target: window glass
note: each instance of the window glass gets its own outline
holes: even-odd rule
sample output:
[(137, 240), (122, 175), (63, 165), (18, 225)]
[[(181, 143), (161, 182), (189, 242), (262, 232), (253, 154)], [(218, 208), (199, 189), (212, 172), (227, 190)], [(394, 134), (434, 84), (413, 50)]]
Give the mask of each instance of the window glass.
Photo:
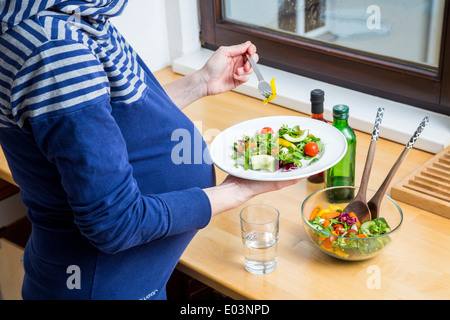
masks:
[(438, 70), (445, 0), (315, 0), (223, 0), (223, 18), (227, 21), (264, 29), (277, 33), (281, 33), (291, 37), (298, 37), (323, 44), (402, 63), (434, 71)]

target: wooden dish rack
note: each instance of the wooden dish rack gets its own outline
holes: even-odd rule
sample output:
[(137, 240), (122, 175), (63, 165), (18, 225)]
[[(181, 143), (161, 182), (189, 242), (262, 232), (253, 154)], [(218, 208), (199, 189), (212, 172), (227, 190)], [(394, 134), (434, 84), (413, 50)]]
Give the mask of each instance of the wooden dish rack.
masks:
[(395, 199), (448, 218), (450, 218), (450, 145), (443, 150), (398, 184), (391, 189), (391, 197)]

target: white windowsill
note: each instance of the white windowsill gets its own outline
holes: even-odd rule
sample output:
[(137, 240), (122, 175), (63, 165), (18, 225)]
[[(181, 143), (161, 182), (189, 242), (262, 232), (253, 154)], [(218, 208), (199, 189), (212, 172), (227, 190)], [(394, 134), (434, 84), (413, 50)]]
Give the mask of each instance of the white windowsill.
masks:
[[(332, 120), (332, 107), (337, 104), (347, 104), (350, 108), (350, 114), (349, 123), (352, 128), (371, 134), (378, 107), (385, 107), (385, 112), (380, 132), (380, 136), (403, 144), (407, 143), (424, 117), (429, 116), (430, 122), (413, 147), (433, 153), (437, 153), (450, 144), (450, 117), (370, 95), (322, 82), (262, 65), (260, 65), (261, 71), (267, 80), (276, 78), (277, 96), (272, 103), (298, 111), (304, 114), (310, 115), (310, 91), (317, 88), (325, 91), (324, 117), (328, 120)], [(173, 61), (172, 68), (174, 72), (185, 75), (189, 74), (201, 68), (211, 55), (213, 51), (202, 48), (198, 51), (184, 56)], [(260, 99), (262, 98), (257, 89), (258, 82), (254, 74), (249, 81), (235, 89), (234, 91)]]

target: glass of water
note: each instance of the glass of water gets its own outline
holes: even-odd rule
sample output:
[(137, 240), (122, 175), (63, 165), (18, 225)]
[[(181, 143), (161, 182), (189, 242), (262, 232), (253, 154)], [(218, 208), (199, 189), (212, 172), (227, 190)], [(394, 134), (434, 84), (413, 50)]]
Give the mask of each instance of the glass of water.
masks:
[(244, 249), (245, 266), (246, 270), (253, 274), (267, 274), (275, 270), (277, 261), (277, 245), (279, 234), (279, 211), (275, 208), (271, 206), (262, 204), (251, 204), (243, 209), (240, 213), (241, 232)]

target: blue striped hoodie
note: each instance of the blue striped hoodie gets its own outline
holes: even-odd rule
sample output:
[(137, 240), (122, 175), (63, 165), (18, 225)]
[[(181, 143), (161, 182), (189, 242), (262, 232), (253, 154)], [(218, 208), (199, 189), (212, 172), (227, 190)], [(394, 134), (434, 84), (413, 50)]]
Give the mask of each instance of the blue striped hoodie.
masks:
[[(181, 143), (190, 147), (182, 149), (190, 156), (197, 154), (194, 148), (207, 148), (203, 140), (190, 139), (200, 135), (194, 125), (173, 103), (139, 57), (108, 19), (123, 12), (127, 0), (0, 0), (0, 143), (14, 178), (20, 187), (22, 200), (28, 208), (28, 217), (32, 223), (33, 230), (24, 254), (25, 277), (22, 292), (24, 299), (165, 299), (165, 285), (181, 255), (197, 231), (209, 223), (211, 212), (210, 202), (202, 189), (215, 184), (214, 170), (209, 161), (172, 161), (173, 151), (178, 150)], [(188, 133), (181, 136), (173, 133), (180, 131)]]

